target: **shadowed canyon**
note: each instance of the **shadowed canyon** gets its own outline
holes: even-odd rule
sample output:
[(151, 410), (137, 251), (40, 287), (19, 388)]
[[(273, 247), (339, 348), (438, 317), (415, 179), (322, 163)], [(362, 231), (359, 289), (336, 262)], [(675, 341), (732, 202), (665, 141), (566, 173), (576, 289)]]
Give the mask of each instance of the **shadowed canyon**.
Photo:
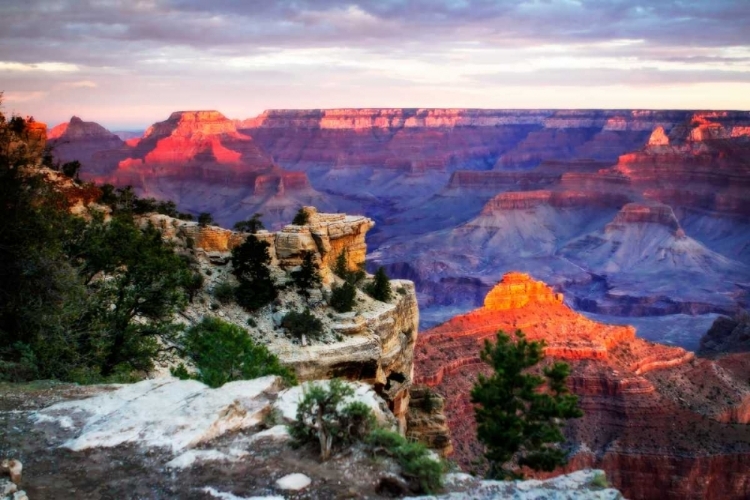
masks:
[(391, 275), (414, 280), (419, 296), (422, 328), (432, 326), (481, 305), (484, 296), (506, 271), (524, 271), (564, 292), (569, 305), (600, 320), (637, 325), (640, 336), (696, 350), (700, 338), (718, 314), (731, 314), (748, 304), (750, 272), (750, 112), (578, 110), (348, 109), (330, 110), (271, 110), (247, 120), (230, 120), (216, 111), (178, 112), (149, 128), (141, 138), (123, 141), (95, 124), (75, 119), (52, 130), (50, 137), (60, 160), (81, 159), (83, 177), (120, 186), (132, 185), (140, 195), (175, 200), (182, 211), (210, 213), (225, 226), (260, 211), (268, 227), (277, 228), (290, 220), (299, 205), (315, 205), (322, 210), (365, 214), (378, 222), (370, 237), (369, 267), (385, 265)]

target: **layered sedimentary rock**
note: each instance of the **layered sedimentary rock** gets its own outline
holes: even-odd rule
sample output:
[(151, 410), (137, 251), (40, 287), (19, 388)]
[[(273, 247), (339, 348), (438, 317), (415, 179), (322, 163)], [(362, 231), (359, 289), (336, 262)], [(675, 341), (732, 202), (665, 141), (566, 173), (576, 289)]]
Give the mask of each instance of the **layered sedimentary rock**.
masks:
[(225, 224), (229, 224), (256, 212), (262, 212), (267, 225), (276, 228), (289, 221), (300, 206), (313, 203), (328, 209), (334, 208), (326, 197), (312, 188), (304, 172), (289, 172), (274, 164), (270, 155), (261, 149), (251, 136), (238, 132), (233, 122), (216, 111), (181, 111), (173, 113), (167, 120), (153, 124), (140, 139), (128, 140), (126, 155), (118, 160), (115, 170), (109, 170), (103, 175), (93, 176), (94, 180), (121, 186), (132, 185), (139, 195), (175, 201), (183, 211), (212, 213), (215, 219)]
[(729, 353), (742, 352), (746, 352), (750, 353), (750, 315), (746, 312), (732, 317), (721, 316), (716, 319), (713, 324), (704, 337), (701, 338), (698, 354), (703, 356), (714, 357)]
[(457, 317), (420, 335), (416, 351), (415, 381), (432, 387), (446, 397), (446, 411), (457, 461), (467, 465), (483, 452), (476, 441), (473, 411), (468, 395), (477, 373), (488, 373), (489, 368), (478, 359), (484, 339), (492, 339), (499, 329), (511, 332), (521, 328), (531, 340), (545, 340), (548, 359), (566, 360), (571, 366), (570, 387), (579, 397), (584, 417), (567, 423), (566, 434), (573, 454), (568, 470), (590, 466), (603, 467), (612, 482), (629, 498), (745, 498), (750, 492), (750, 477), (744, 464), (750, 457), (750, 412), (750, 388), (744, 382), (750, 371), (750, 355), (720, 362), (697, 358), (683, 349), (650, 343), (637, 338), (633, 327), (606, 325), (592, 321), (570, 310), (550, 288), (526, 275), (515, 273), (505, 277), (490, 294), (487, 306)]
[(406, 438), (421, 442), (444, 457), (450, 455), (453, 451), (450, 437), (450, 433), (445, 415), (445, 398), (425, 386), (412, 386), (409, 392), (410, 399), (407, 417), (407, 427)]
[[(339, 377), (364, 381), (371, 385), (387, 400), (401, 427), (405, 429), (413, 367), (413, 349), (416, 341), (419, 315), (413, 284), (403, 280), (393, 280), (394, 298), (388, 302), (377, 301), (361, 292), (357, 292), (357, 304), (353, 312), (340, 314), (329, 308), (323, 294), (329, 295), (333, 286), (342, 282), (331, 270), (339, 255), (345, 254), (350, 270), (359, 269), (364, 263), (366, 252), (365, 234), (375, 225), (368, 217), (320, 213), (313, 207), (303, 207), (309, 219), (305, 225), (288, 225), (277, 232), (262, 230), (254, 235), (239, 233), (213, 226), (200, 227), (197, 223), (154, 214), (143, 218), (143, 224), (151, 223), (161, 231), (165, 239), (194, 256), (208, 272), (204, 272), (205, 288), (212, 289), (223, 283), (232, 283), (230, 251), (249, 237), (255, 237), (269, 244), (270, 269), (274, 280), (285, 287), (276, 301), (259, 312), (250, 314), (236, 305), (225, 306), (220, 317), (246, 328), (251, 317), (257, 337), (288, 366), (294, 369), (299, 380), (312, 380)], [(322, 322), (328, 336), (321, 342), (301, 343), (282, 332), (281, 320), (289, 311), (310, 308)], [(288, 274), (302, 264), (305, 252), (311, 252), (322, 279), (323, 289), (313, 290), (315, 297), (302, 301)], [(184, 314), (189, 320), (197, 322), (206, 314), (213, 314), (213, 309), (207, 310), (195, 300), (193, 305)]]
[(100, 125), (94, 122), (86, 122), (74, 115), (69, 122), (60, 124), (52, 128), (49, 132), (48, 137), (53, 156), (60, 162), (79, 161), (82, 166), (81, 175), (87, 179), (107, 174), (116, 168), (118, 161), (126, 157), (127, 149), (123, 140)]

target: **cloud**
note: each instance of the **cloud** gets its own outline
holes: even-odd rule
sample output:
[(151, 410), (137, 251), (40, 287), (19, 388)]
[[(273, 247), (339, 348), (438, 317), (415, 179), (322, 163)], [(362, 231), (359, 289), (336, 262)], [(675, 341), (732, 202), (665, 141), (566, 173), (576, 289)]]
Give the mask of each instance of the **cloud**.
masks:
[(24, 0), (5, 0), (0, 22), (0, 69), (7, 92), (47, 92), (40, 104), (60, 106), (106, 105), (135, 114), (135, 105), (150, 113), (180, 98), (184, 106), (210, 105), (216, 91), (240, 107), (300, 106), (319, 107), (321, 102), (342, 102), (345, 95), (390, 104), (423, 95), (444, 106), (467, 97), (488, 96), (504, 85), (551, 86), (585, 89), (592, 85), (622, 89), (695, 83), (746, 84), (750, 68), (750, 9), (746, 0), (396, 0)]
[(0, 61), (0, 72), (4, 71), (17, 72), (30, 72), (34, 71), (49, 72), (61, 72), (66, 73), (79, 71), (79, 67), (73, 64), (58, 62), (23, 63), (8, 61)]

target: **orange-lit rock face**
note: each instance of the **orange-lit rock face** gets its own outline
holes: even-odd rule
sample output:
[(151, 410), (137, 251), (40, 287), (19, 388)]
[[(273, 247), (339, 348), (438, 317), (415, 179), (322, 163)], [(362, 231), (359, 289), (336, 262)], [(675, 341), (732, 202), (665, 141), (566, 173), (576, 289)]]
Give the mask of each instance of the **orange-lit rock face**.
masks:
[(459, 316), (420, 335), (416, 349), (415, 382), (432, 386), (446, 398), (446, 414), (457, 461), (467, 466), (483, 452), (476, 440), (476, 429), (469, 394), (478, 373), (489, 374), (489, 368), (479, 360), (479, 352), (485, 339), (492, 340), (499, 329), (511, 332), (521, 328), (531, 340), (545, 340), (547, 358), (564, 360), (571, 365), (570, 387), (579, 397), (585, 417), (569, 422), (565, 433), (577, 452), (568, 466), (569, 470), (591, 466), (605, 469), (610, 480), (629, 498), (713, 498), (746, 498), (750, 493), (750, 479), (746, 468), (739, 465), (750, 459), (750, 417), (750, 389), (745, 382), (750, 372), (750, 355), (735, 355), (737, 359), (723, 359), (717, 362), (695, 358), (693, 354), (682, 349), (647, 342), (637, 338), (632, 327), (606, 325), (592, 321), (569, 309), (551, 288), (521, 273), (509, 273), (487, 296), (486, 307)]
[(532, 280), (528, 274), (512, 272), (505, 275), (500, 283), (495, 286), (487, 295), (484, 302), (484, 308), (488, 310), (497, 311), (502, 311), (512, 309), (517, 309), (525, 306), (530, 303), (540, 304), (549, 303), (562, 303), (563, 299), (562, 294), (553, 293), (552, 289), (543, 283)]

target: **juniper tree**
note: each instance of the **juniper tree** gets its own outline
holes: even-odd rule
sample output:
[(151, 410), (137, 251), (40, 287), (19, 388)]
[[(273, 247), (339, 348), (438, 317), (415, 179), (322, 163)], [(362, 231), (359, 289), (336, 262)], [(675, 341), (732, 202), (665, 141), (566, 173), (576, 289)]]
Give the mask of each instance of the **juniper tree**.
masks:
[(303, 261), (299, 270), (293, 271), (291, 274), (295, 284), (303, 296), (307, 299), (309, 299), (309, 289), (321, 286), (321, 278), (316, 265), (315, 265), (313, 252), (309, 251), (305, 251), (303, 254)]
[(234, 224), (234, 230), (254, 234), (261, 230), (265, 228), (264, 223), (260, 220), (263, 214), (259, 213), (255, 213), (253, 216), (246, 220), (239, 221)]
[(301, 226), (306, 225), (309, 221), (309, 213), (302, 206), (296, 214), (292, 222), (292, 224)]
[(232, 250), (232, 256), (233, 274), (237, 277), (239, 284), (235, 291), (237, 303), (246, 309), (251, 311), (259, 309), (272, 301), (277, 297), (278, 291), (272, 279), (268, 266), (271, 261), (269, 253), (270, 244), (252, 235), (247, 238), (243, 244), (236, 247)]
[(392, 298), (392, 291), (389, 278), (385, 272), (385, 270), (381, 265), (378, 269), (375, 275), (373, 283), (368, 286), (366, 290), (369, 295), (378, 301), (387, 302)]
[(557, 445), (565, 439), (560, 428), (562, 419), (577, 418), (582, 416), (577, 396), (569, 394), (566, 383), (571, 368), (566, 363), (556, 362), (542, 369), (543, 377), (532, 372), (543, 359), (544, 341), (528, 341), (523, 333), (518, 329), (515, 342), (502, 331), (498, 332), (495, 344), (486, 339), (480, 358), (495, 370), (489, 378), (480, 374), (471, 392), (471, 400), (474, 404), (478, 439), (485, 446), (490, 478), (522, 478), (520, 468), (527, 467), (533, 470), (551, 471), (567, 462), (566, 452)]

